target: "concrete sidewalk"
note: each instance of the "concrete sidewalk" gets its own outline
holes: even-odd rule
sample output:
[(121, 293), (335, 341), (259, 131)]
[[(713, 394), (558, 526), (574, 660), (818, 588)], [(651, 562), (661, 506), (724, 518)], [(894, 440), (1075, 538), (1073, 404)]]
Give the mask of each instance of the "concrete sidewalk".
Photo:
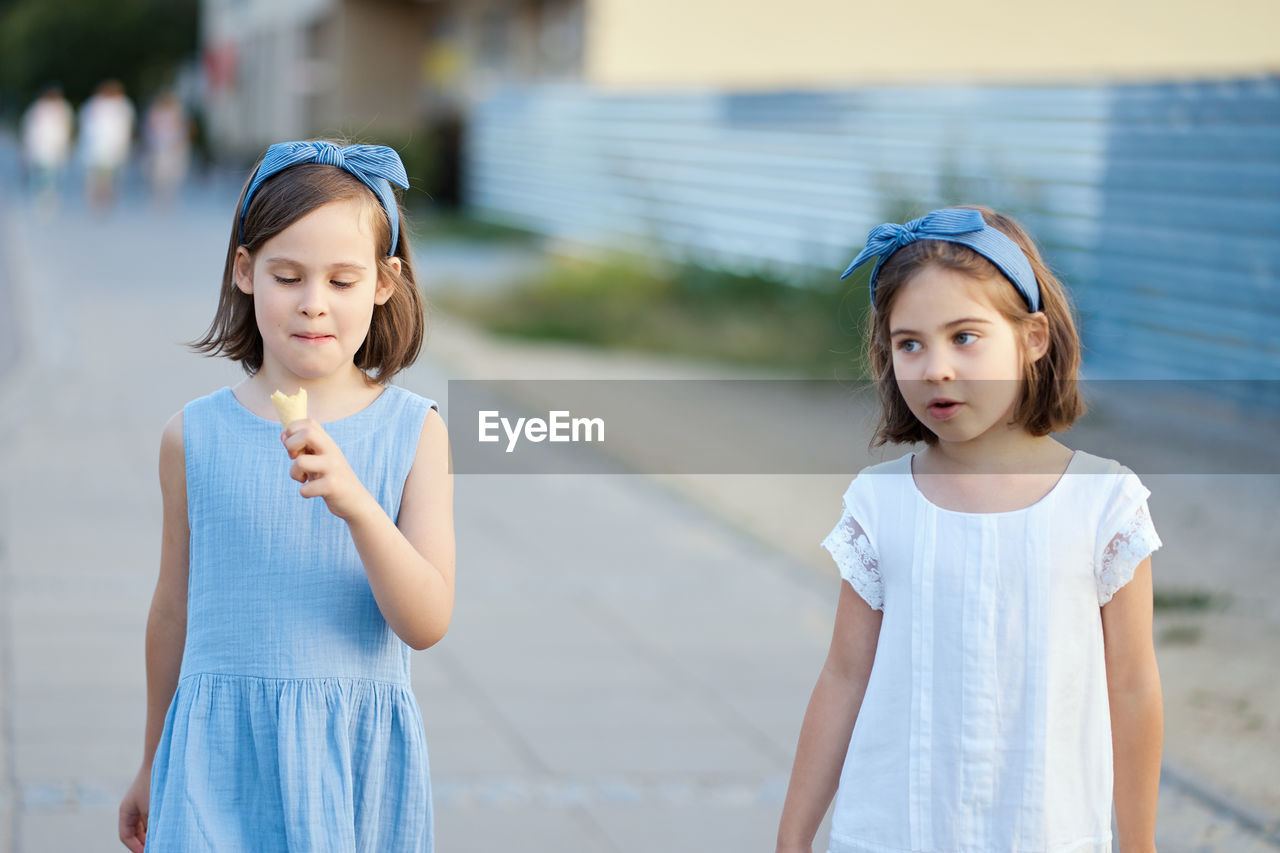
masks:
[[(838, 513), (842, 476), (801, 478), (581, 476), (462, 476), (457, 479), (458, 599), (453, 629), (441, 644), (415, 658), (415, 689), (428, 728), (440, 853), (505, 850), (601, 853), (770, 850), (800, 718), (829, 639), (837, 582), (815, 544)], [(233, 199), (188, 200), (172, 215), (127, 208), (102, 221), (69, 209), (54, 230), (35, 226), (20, 205), (1, 210), (4, 246), (20, 304), (23, 357), (16, 374), (0, 382), (0, 706), (3, 713), (0, 853), (115, 850), (115, 807), (140, 758), (144, 708), (143, 633), (156, 570), (160, 517), (155, 461), (161, 425), (187, 400), (239, 378), (234, 366), (189, 355), (178, 343), (202, 332), (212, 315)], [(1224, 790), (1233, 806), (1232, 780), (1262, 763), (1277, 727), (1267, 655), (1276, 645), (1236, 610), (1190, 615), (1201, 641), (1161, 649), (1167, 690), (1200, 678), (1209, 706), (1187, 701), (1191, 722), (1179, 730), (1177, 702), (1170, 701), (1170, 750), (1194, 755), (1194, 734), (1237, 746), (1202, 767), (1186, 757), (1189, 778)], [(444, 402), (449, 378), (709, 375), (704, 367), (666, 360), (503, 343), (439, 316), (423, 362), (403, 376), (403, 385)], [(1277, 849), (1190, 788), (1168, 785), (1163, 795), (1161, 851), (1260, 851)], [(1175, 569), (1178, 537), (1233, 536), (1237, 564), (1212, 564), (1219, 579), (1261, 571), (1254, 542), (1219, 517), (1250, 519), (1222, 493), (1204, 491), (1200, 527), (1164, 524), (1170, 568), (1200, 582), (1205, 565)], [(1234, 741), (1217, 729), (1239, 713), (1241, 695), (1250, 714)], [(1207, 671), (1183, 676), (1195, 654), (1204, 657)], [(430, 250), (417, 260), (421, 279), (430, 282)], [(1245, 633), (1219, 646), (1231, 625)]]

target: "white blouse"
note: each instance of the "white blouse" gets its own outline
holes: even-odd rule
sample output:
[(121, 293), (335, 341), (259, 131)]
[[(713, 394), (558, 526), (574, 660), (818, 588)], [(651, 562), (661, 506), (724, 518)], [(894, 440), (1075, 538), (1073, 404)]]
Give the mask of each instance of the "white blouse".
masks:
[(911, 473), (911, 454), (863, 470), (845, 491), (843, 518), (823, 543), (854, 590), (883, 616), (872, 672), (847, 752), (833, 814), (829, 853), (968, 852), (1107, 853), (1111, 850), (1112, 752), (1100, 607), (1131, 578), (1137, 565), (1161, 544), (1146, 510), (1148, 491), (1133, 472), (1113, 461), (1077, 451), (1054, 489), (1030, 507), (1002, 513), (963, 513), (934, 506), (917, 488)]

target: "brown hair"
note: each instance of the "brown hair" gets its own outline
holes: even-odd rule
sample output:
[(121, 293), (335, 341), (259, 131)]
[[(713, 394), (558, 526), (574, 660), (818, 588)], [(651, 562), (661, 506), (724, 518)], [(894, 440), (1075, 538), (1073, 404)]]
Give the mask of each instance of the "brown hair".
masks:
[(373, 380), (384, 382), (413, 363), (421, 350), (426, 324), (423, 301), (417, 288), (409, 256), (406, 222), (397, 204), (400, 238), (395, 254), (402, 264), (398, 275), (388, 259), (391, 236), (390, 222), (375, 194), (354, 176), (337, 166), (309, 163), (289, 167), (265, 180), (256, 191), (243, 219), (243, 244), (239, 238), (239, 223), (245, 195), (257, 165), (242, 190), (233, 222), (216, 315), (204, 336), (189, 345), (196, 351), (211, 356), (224, 356), (239, 362), (247, 374), (254, 375), (263, 364), (263, 341), (256, 322), (252, 296), (241, 291), (233, 281), (237, 250), (242, 244), (252, 257), (269, 240), (309, 213), (329, 202), (361, 198), (371, 210), (379, 281), (393, 283), (393, 293), (384, 305), (375, 305), (366, 339), (354, 356), (354, 364)]
[[(920, 422), (910, 410), (899, 389), (893, 367), (888, 321), (896, 298), (904, 286), (926, 267), (934, 265), (968, 275), (975, 280), (996, 283), (986, 291), (993, 305), (1022, 339), (1031, 314), (1023, 297), (991, 261), (968, 246), (947, 241), (926, 239), (911, 243), (891, 255), (878, 272), (869, 332), (869, 364), (881, 401), (881, 416), (872, 440), (873, 447), (891, 443), (936, 443), (938, 437)], [(1066, 429), (1086, 411), (1077, 383), (1080, 360), (1080, 343), (1066, 290), (1048, 268), (1027, 232), (1013, 220), (982, 206), (960, 206), (979, 211), (988, 225), (1010, 237), (1026, 254), (1040, 287), (1041, 309), (1048, 321), (1049, 348), (1041, 359), (1031, 360), (1024, 352), (1021, 388), (1012, 418), (1035, 437)]]

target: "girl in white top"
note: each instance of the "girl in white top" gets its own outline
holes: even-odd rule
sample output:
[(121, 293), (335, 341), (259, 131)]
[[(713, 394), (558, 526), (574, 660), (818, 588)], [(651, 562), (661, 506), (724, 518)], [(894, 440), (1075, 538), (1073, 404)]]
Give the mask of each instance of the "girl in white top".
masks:
[(1070, 449), (1051, 438), (1084, 412), (1078, 392), (1079, 343), (1066, 296), (1022, 228), (1007, 218), (983, 208), (950, 208), (901, 225), (879, 225), (846, 275), (871, 256), (880, 256), (871, 278), (874, 321), (869, 354), (883, 409), (874, 442), (923, 443), (925, 449), (861, 471), (844, 496), (844, 515), (825, 542), (843, 575), (831, 647), (805, 715), (777, 842), (778, 853), (807, 852), (834, 794), (830, 853), (925, 851), (944, 853), (1110, 853), (1113, 803), (1123, 853), (1152, 852), (1162, 736), (1162, 703), (1152, 638), (1151, 553), (1161, 544), (1145, 510), (1148, 492), (1133, 473), (1115, 462)]

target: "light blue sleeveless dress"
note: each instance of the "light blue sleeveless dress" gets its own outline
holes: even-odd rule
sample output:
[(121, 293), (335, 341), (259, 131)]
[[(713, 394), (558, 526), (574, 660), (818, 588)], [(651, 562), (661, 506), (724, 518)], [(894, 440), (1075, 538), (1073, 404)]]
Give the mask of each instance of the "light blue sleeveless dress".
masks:
[[(409, 649), (385, 623), (348, 530), (320, 498), (303, 499), (288, 472), (291, 462), (280, 440), (281, 424), (253, 415), (225, 388), (184, 407), (184, 429), (190, 546), (187, 636), (178, 684), (153, 763), (147, 853), (178, 851), (415, 851), (432, 851), (432, 817), (427, 755), (422, 720), (410, 684)], [(364, 411), (324, 425), (360, 479), (393, 520), (397, 518), (403, 487), (413, 462), (423, 422), (434, 402), (390, 385)]]

